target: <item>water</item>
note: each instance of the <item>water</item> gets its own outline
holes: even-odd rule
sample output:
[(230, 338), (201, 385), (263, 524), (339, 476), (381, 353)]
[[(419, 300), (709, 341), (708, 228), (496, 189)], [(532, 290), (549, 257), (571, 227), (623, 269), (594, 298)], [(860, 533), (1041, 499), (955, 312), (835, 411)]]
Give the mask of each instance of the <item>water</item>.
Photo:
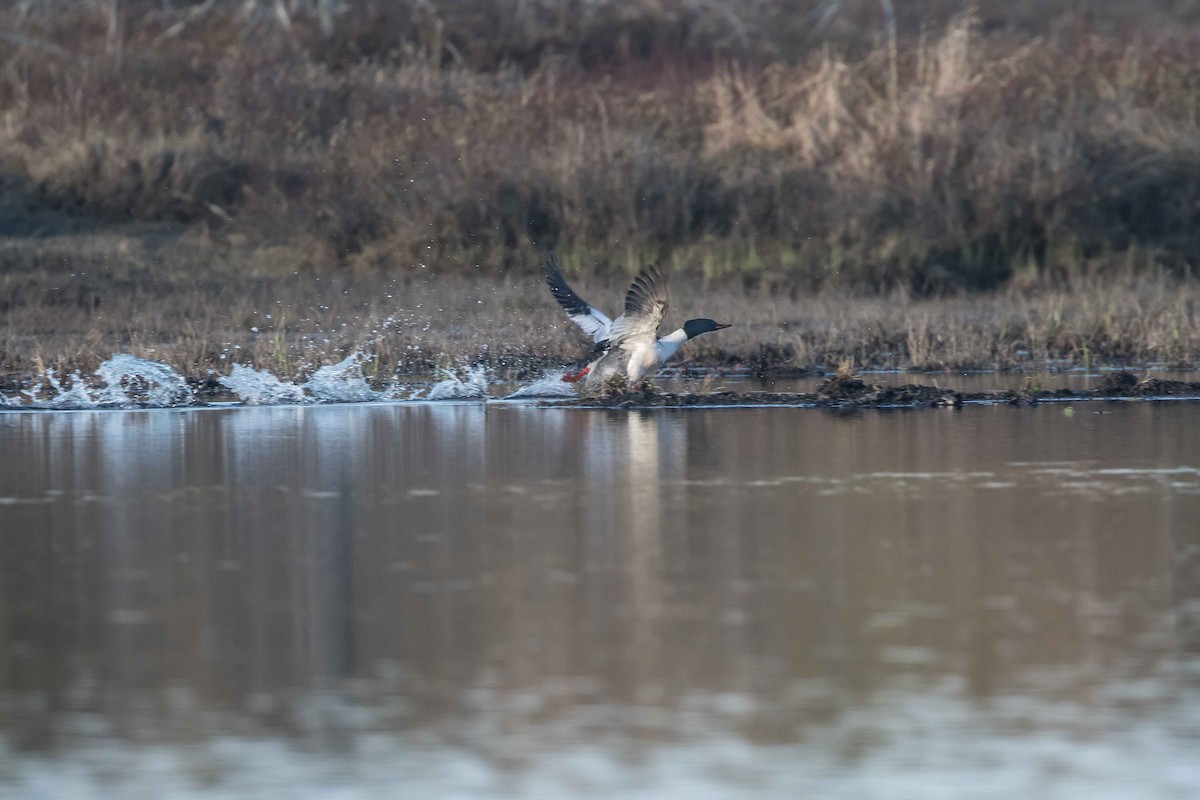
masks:
[(0, 796), (7, 798), (737, 798), (1177, 798), (1200, 794), (1200, 403), (1184, 402), (1056, 405), (845, 414), (792, 408), (614, 412), (473, 401), (183, 409), (0, 412)]
[[(444, 370), (434, 382), (384, 381), (381, 389), (372, 388), (363, 371), (364, 354), (354, 353), (337, 363), (321, 366), (300, 383), (277, 376), (269, 370), (234, 364), (227, 375), (216, 376), (216, 383), (229, 394), (219, 402), (249, 405), (275, 405), (422, 400), (481, 399), (488, 396), (491, 383), (487, 369), (475, 366)], [(185, 379), (167, 364), (117, 353), (101, 364), (93, 376), (85, 377), (73, 372), (65, 382), (52, 370), (46, 370), (38, 385), (15, 394), (0, 393), (0, 409), (76, 410), (106, 408), (172, 408), (205, 405)], [(575, 396), (561, 380), (561, 370), (515, 389), (518, 397)]]
[[(198, 397), (183, 377), (166, 364), (116, 353), (87, 378), (73, 372), (66, 381), (48, 369), (37, 386), (15, 393), (0, 393), (0, 409), (72, 410), (102, 408), (154, 408), (204, 405), (211, 400), (255, 406), (385, 401), (390, 402), (471, 399), (551, 399), (577, 396), (572, 385), (562, 381), (564, 370), (546, 370), (537, 380), (521, 382), (494, 379), (487, 367), (465, 365), (443, 370), (433, 382), (398, 377), (375, 381), (382, 388), (373, 388), (363, 371), (370, 355), (357, 351), (337, 363), (318, 367), (305, 379), (297, 381), (245, 365), (234, 364), (227, 375), (214, 375), (216, 384), (228, 394), (224, 397)], [(1045, 389), (1086, 390), (1096, 388), (1104, 373), (1072, 370), (1026, 376), (1018, 373), (977, 372), (971, 373), (868, 373), (863, 376), (873, 382), (900, 384), (914, 382), (968, 392), (1020, 389), (1033, 378)], [(824, 377), (758, 379), (748, 376), (720, 376), (714, 373), (683, 374), (669, 369), (656, 380), (663, 392), (704, 393), (727, 389), (742, 391), (816, 392)], [(1167, 380), (1199, 381), (1200, 372), (1156, 369), (1141, 374)]]

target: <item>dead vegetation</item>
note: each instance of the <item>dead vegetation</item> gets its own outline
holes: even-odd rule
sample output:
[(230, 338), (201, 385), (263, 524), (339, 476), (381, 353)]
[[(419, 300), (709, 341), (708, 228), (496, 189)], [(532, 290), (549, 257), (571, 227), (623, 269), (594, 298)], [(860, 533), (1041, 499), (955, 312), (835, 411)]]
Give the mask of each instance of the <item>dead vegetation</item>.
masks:
[[(785, 393), (756, 391), (742, 392), (723, 390), (699, 393), (640, 392), (627, 394), (615, 393), (596, 395), (566, 400), (566, 404), (588, 407), (626, 408), (725, 406), (801, 406), (854, 411), (869, 408), (961, 408), (966, 404), (1003, 404), (1015, 406), (1031, 406), (1046, 402), (1063, 403), (1064, 413), (1073, 414), (1069, 401), (1142, 400), (1200, 400), (1200, 383), (1154, 378), (1139, 379), (1131, 373), (1114, 373), (1120, 386), (1108, 379), (1095, 389), (1061, 389), (1050, 391), (1041, 389), (1001, 390), (982, 392), (963, 392), (943, 387), (918, 384), (876, 385), (839, 375), (822, 384), (816, 392)], [(562, 405), (565, 401), (557, 400), (552, 405)]]
[[(361, 352), (369, 379), (430, 373), (439, 368), (475, 362), (515, 378), (535, 376), (545, 367), (579, 364), (591, 346), (561, 311), (535, 272), (479, 277), (423, 270), (402, 274), (286, 271), (206, 241), (118, 237), (109, 232), (0, 244), (0, 383), (10, 386), (48, 369), (89, 372), (116, 351), (166, 362), (193, 381), (228, 372), (234, 362), (266, 368), (282, 378), (301, 377), (321, 365)], [(848, 369), (1042, 369), (1069, 366), (1131, 365), (1197, 366), (1200, 362), (1200, 286), (1162, 274), (1130, 273), (1075, 279), (1058, 288), (1019, 288), (927, 298), (901, 291), (865, 296), (834, 289), (793, 297), (738, 283), (718, 287), (677, 279), (665, 328), (700, 313), (732, 321), (735, 327), (690, 343), (673, 364), (789, 375)], [(575, 283), (584, 298), (619, 297), (625, 278), (582, 273)]]
[(574, 355), (574, 342), (548, 326), (535, 266), (549, 249), (608, 291), (649, 259), (666, 260), (680, 277), (676, 308), (704, 308), (739, 321), (739, 329), (689, 351), (700, 363), (825, 370), (850, 357), (859, 367), (1015, 367), (1043, 363), (1197, 363), (1195, 254), (1200, 251), (1200, 71), (1196, 12), (1187, 4), (1066, 3), (971, 4), (936, 0), (882, 14), (891, 3), (784, 0), (729, 4), (681, 0), (576, 4), (547, 0), (160, 2), (34, 0), (0, 6), (0, 369), (26, 374), (33, 363), (88, 368), (118, 348), (159, 356), (193, 376), (238, 358), (285, 373), (350, 350), (375, 347), (375, 370), (428, 369), (449, 353), (514, 369)]
[[(902, 9), (897, 39), (888, 39), (874, 3), (526, 2), (382, 2), (66, 3), (43, 0), (0, 8), (0, 29), (10, 33), (0, 57), (0, 186), (11, 232), (34, 230), (49, 211), (91, 222), (172, 222), (262, 253), (255, 257), (316, 270), (410, 271), (417, 265), (471, 274), (530, 269), (537, 252), (554, 249), (611, 272), (631, 271), (648, 258), (665, 258), (710, 280), (734, 279), (797, 292), (827, 287), (925, 292), (1047, 281), (1133, 262), (1187, 273), (1200, 243), (1200, 75), (1192, 13), (1165, 5), (1131, 17), (1116, 4), (1096, 3), (1089, 15), (1053, 16), (1071, 4), (1044, 3), (1040, 19), (1019, 3), (1002, 13), (953, 2), (929, 2), (921, 19)], [(825, 28), (812, 13), (834, 9)]]

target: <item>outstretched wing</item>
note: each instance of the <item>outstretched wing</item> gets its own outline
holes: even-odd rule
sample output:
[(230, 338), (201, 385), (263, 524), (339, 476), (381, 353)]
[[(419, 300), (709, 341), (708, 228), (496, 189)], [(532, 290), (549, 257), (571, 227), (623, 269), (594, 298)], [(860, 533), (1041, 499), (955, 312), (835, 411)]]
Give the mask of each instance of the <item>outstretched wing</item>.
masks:
[(613, 326), (609, 337), (612, 343), (623, 346), (639, 342), (656, 342), (658, 328), (664, 318), (668, 304), (669, 286), (669, 274), (666, 269), (654, 264), (642, 269), (634, 279), (626, 293), (624, 313)]
[(555, 299), (577, 325), (597, 343), (608, 339), (613, 324), (611, 319), (588, 304), (567, 284), (562, 274), (555, 256), (551, 255), (544, 264), (544, 275), (548, 286)]

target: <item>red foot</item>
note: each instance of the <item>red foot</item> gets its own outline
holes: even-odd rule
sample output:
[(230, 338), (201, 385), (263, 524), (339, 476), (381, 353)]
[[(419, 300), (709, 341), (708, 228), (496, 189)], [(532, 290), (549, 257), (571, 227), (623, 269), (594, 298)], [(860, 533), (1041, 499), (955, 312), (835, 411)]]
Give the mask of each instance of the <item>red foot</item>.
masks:
[(573, 383), (580, 381), (589, 371), (589, 367), (585, 366), (582, 370), (575, 374), (569, 375), (564, 374), (562, 378), (562, 382)]

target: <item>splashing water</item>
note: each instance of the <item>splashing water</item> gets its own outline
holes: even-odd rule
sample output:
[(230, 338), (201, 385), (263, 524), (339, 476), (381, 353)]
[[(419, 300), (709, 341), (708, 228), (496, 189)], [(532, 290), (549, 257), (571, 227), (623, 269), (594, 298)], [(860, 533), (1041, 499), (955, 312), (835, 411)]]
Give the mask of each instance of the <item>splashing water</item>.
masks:
[(42, 386), (21, 392), (29, 402), (24, 404), (18, 397), (0, 398), (0, 405), (12, 408), (26, 407), (57, 410), (139, 406), (148, 407), (169, 407), (191, 404), (193, 394), (185, 379), (168, 365), (124, 354), (116, 354), (99, 366), (94, 376), (104, 386), (93, 388), (77, 373), (70, 374), (71, 385), (66, 387), (53, 370), (46, 370)]
[(571, 397), (576, 396), (576, 391), (573, 385), (563, 381), (564, 370), (544, 372), (540, 378), (529, 385), (521, 388), (505, 396), (505, 399), (538, 398)]
[[(44, 389), (52, 393), (45, 399), (38, 398), (39, 389), (35, 388), (21, 392), (30, 399), (30, 406), (37, 408), (58, 409), (91, 408), (97, 405), (83, 380), (77, 372), (71, 374), (71, 385), (68, 389), (63, 387), (54, 370), (46, 369), (44, 376)], [(16, 397), (14, 405), (20, 407), (21, 403)]]
[(310, 401), (302, 387), (288, 381), (281, 380), (268, 370), (256, 370), (251, 367), (235, 363), (229, 376), (219, 377), (218, 383), (233, 392), (240, 400), (249, 405), (302, 403)]
[(443, 380), (433, 385), (421, 399), (428, 400), (467, 399), (486, 398), (489, 381), (486, 369), (481, 367), (468, 367), (463, 378), (447, 369), (442, 371), (448, 376)]
[(185, 379), (166, 364), (138, 358), (127, 354), (116, 354), (99, 366), (94, 375), (107, 385), (95, 397), (96, 404), (102, 406), (124, 406), (136, 404), (158, 407), (166, 407), (191, 403), (192, 391)]
[(363, 375), (360, 354), (354, 353), (336, 364), (324, 366), (317, 370), (303, 386), (303, 390), (309, 394), (316, 402), (359, 402), (382, 399), (384, 395), (371, 389)]
[[(269, 370), (234, 364), (229, 375), (217, 377), (217, 382), (247, 405), (266, 405), (382, 401), (433, 401), (489, 398), (491, 377), (486, 367), (472, 366), (442, 371), (446, 377), (425, 389), (414, 389), (411, 384), (393, 383), (379, 391), (372, 389), (362, 371), (362, 353), (354, 353), (336, 364), (319, 367), (306, 382), (297, 383), (279, 378)], [(13, 409), (30, 408), (52, 410), (147, 407), (174, 407), (194, 404), (196, 397), (184, 378), (167, 364), (118, 353), (100, 365), (93, 376), (85, 379), (75, 372), (63, 380), (52, 369), (45, 372), (42, 385), (13, 396), (0, 395), (0, 408)], [(504, 399), (574, 397), (573, 388), (562, 382), (562, 372), (547, 371), (534, 382), (507, 395)]]

